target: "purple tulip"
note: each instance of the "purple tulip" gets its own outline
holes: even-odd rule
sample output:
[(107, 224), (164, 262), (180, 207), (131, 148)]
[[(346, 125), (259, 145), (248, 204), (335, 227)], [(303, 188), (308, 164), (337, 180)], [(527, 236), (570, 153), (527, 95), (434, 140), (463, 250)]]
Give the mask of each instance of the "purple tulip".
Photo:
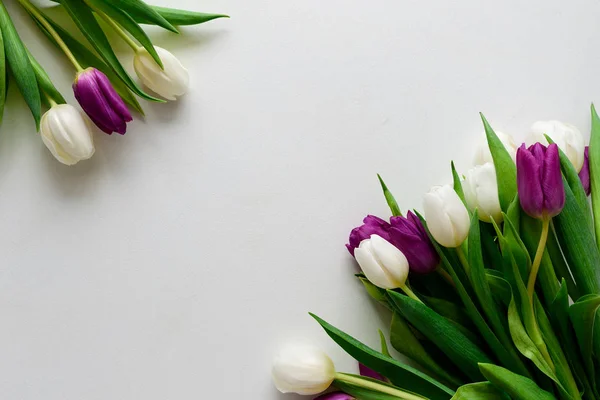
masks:
[(389, 232), (391, 241), (407, 258), (411, 272), (419, 274), (425, 274), (433, 272), (438, 266), (440, 259), (421, 221), (413, 212), (409, 211), (406, 217), (399, 216), (391, 218), (391, 228)]
[(351, 396), (345, 393), (341, 392), (337, 391), (339, 392), (332, 392), (324, 394), (321, 395), (313, 399), (316, 400), (354, 400), (354, 397)]
[(363, 240), (370, 238), (370, 236), (374, 234), (378, 235), (384, 239), (390, 241), (389, 231), (391, 227), (389, 223), (378, 217), (371, 215), (369, 215), (363, 219), (363, 225), (355, 228), (351, 231), (349, 238), (349, 242), (346, 246), (349, 252), (354, 256), (354, 251)]
[(74, 94), (81, 107), (94, 123), (104, 132), (108, 134), (115, 132), (121, 134), (125, 134), (126, 130), (126, 123), (132, 120), (132, 116), (121, 98), (116, 92), (106, 75), (94, 68), (90, 67), (78, 74), (73, 85)]
[(579, 174), (580, 179), (585, 191), (586, 195), (589, 196), (591, 192), (590, 176), (589, 161), (589, 146), (586, 146), (584, 153), (584, 163), (582, 168)]
[(386, 380), (382, 375), (375, 371), (367, 367), (361, 363), (359, 363), (359, 371), (360, 375), (366, 377), (382, 381), (386, 381)]
[(534, 218), (543, 219), (552, 217), (560, 213), (565, 204), (565, 193), (561, 173), (558, 148), (556, 144), (551, 144), (547, 147), (538, 142), (527, 149), (524, 144), (517, 150), (517, 176), (518, 192), (521, 206), (526, 213)]

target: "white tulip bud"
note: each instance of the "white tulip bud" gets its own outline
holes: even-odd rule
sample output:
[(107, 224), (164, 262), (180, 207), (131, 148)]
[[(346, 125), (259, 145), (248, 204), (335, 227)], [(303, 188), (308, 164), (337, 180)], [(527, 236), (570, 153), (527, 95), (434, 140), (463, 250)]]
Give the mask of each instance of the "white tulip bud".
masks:
[(56, 159), (62, 163), (68, 165), (73, 165), (82, 160), (89, 159), (94, 154), (95, 150), (93, 139), (87, 120), (79, 110), (68, 104), (60, 104), (54, 106), (43, 115), (41, 119), (41, 137), (44, 143)]
[[(479, 143), (475, 153), (474, 165), (482, 165), (489, 162), (494, 162), (488, 145), (486, 134), (484, 133)], [(518, 146), (515, 143), (513, 138), (509, 135), (499, 131), (494, 131), (512, 158), (514, 163), (516, 159), (516, 154)]]
[(135, 54), (134, 61), (134, 68), (137, 75), (144, 85), (154, 92), (168, 100), (176, 100), (176, 96), (180, 96), (186, 93), (189, 83), (189, 74), (187, 70), (173, 54), (162, 48), (154, 46), (163, 64), (164, 68), (162, 70), (145, 48), (139, 51)]
[(434, 239), (444, 247), (453, 248), (460, 246), (464, 241), (468, 235), (470, 227), (470, 219), (469, 214), (464, 204), (454, 190), (449, 184), (444, 186), (435, 186), (424, 196), (423, 205), (426, 222), (429, 229)]
[(485, 222), (492, 222), (492, 219), (499, 224), (503, 219), (501, 206), (499, 201), (496, 171), (493, 163), (487, 163), (482, 165), (476, 166), (467, 172), (465, 179), (462, 183), (463, 192), (468, 206), (471, 211), (478, 210), (478, 215), (479, 219)]
[(578, 172), (582, 169), (584, 162), (585, 141), (582, 134), (575, 126), (558, 121), (553, 120), (551, 121), (539, 121), (534, 123), (531, 128), (531, 132), (528, 143), (533, 144), (538, 142), (547, 145), (548, 143), (544, 135), (548, 135), (566, 155)]
[(335, 377), (335, 367), (331, 359), (321, 350), (315, 347), (304, 344), (294, 344), (286, 347), (278, 354), (273, 363), (272, 372), (272, 378), (275, 385), (278, 390), (283, 393), (295, 393), (303, 395), (312, 395), (320, 393), (328, 389)]
[(381, 237), (374, 234), (368, 239), (363, 240), (355, 250), (355, 257), (365, 275), (370, 282), (379, 287), (385, 289), (392, 289), (404, 287), (409, 271), (409, 265), (407, 260), (403, 253), (393, 245)]

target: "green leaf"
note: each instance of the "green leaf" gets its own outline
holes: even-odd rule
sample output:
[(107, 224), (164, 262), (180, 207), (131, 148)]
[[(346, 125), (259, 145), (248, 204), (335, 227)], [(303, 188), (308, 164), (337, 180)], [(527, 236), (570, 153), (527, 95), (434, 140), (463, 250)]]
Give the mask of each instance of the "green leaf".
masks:
[[(577, 171), (565, 153), (558, 146), (561, 169), (564, 177), (580, 207), (587, 212), (591, 212), (589, 206), (588, 199), (580, 179)], [(549, 144), (556, 143), (547, 135), (545, 136)]]
[[(91, 66), (95, 67), (106, 75), (121, 98), (130, 106), (144, 116), (144, 112), (136, 97), (134, 96), (122, 80), (114, 73), (110, 67), (106, 64), (85, 46), (72, 36), (58, 24), (46, 16), (45, 17), (62, 39), (67, 45), (77, 60), (80, 65), (84, 68)], [(55, 40), (45, 28), (36, 20), (39, 28), (49, 39), (53, 43), (58, 46)]]
[(41, 114), (41, 100), (37, 81), (34, 69), (31, 65), (27, 52), (18, 34), (6, 9), (0, 0), (0, 28), (2, 35), (5, 55), (16, 83), (35, 120), (36, 128), (39, 129)]
[(361, 376), (342, 373), (344, 374), (338, 374), (333, 384), (345, 393), (362, 400), (397, 400), (408, 399), (413, 400), (420, 399), (427, 400), (427, 399), (415, 393), (404, 392), (406, 395), (410, 395), (411, 397), (382, 393), (380, 390), (370, 389), (351, 381), (357, 381), (370, 383), (377, 387), (381, 388), (382, 386), (390, 390), (390, 392), (395, 392), (399, 390), (398, 388), (383, 382), (374, 379)]
[(459, 386), (462, 382), (448, 373), (441, 367), (437, 363), (428, 353), (415, 336), (409, 326), (401, 315), (395, 312), (393, 314), (390, 330), (390, 340), (392, 347), (405, 356), (410, 358), (426, 369), (438, 376), (445, 382), (449, 383), (451, 388)]
[(417, 301), (393, 291), (387, 292), (396, 308), (401, 314), (405, 318), (439, 348), (468, 376), (475, 381), (483, 378), (477, 366), (478, 363), (490, 361), (486, 354), (453, 325), (450, 321), (436, 313), (421, 302)]
[(490, 151), (493, 159), (496, 172), (498, 187), (498, 194), (502, 210), (506, 212), (517, 193), (517, 188), (516, 167), (510, 155), (494, 131), (491, 127), (483, 114), (480, 114), (483, 122)]
[(591, 104), (591, 130), (589, 150), (589, 157), (590, 179), (592, 204), (592, 208), (594, 219), (595, 233), (597, 248), (600, 248), (600, 119), (596, 111), (594, 104)]
[(378, 287), (373, 284), (365, 277), (359, 276), (360, 281), (362, 282), (366, 290), (370, 297), (377, 301), (382, 302), (387, 302), (387, 299), (385, 290)]
[(488, 271), (486, 275), (492, 293), (496, 298), (500, 299), (505, 306), (508, 307), (512, 298), (512, 291), (509, 283), (501, 276), (492, 273), (493, 271)]
[(501, 390), (505, 392), (514, 400), (556, 400), (554, 396), (538, 387), (533, 381), (520, 375), (516, 374), (496, 365), (488, 364), (480, 364), (480, 369), (483, 375), (493, 384)]
[[(501, 343), (505, 350), (510, 356), (511, 363), (504, 366), (512, 370), (523, 374), (527, 374), (527, 369), (520, 359), (508, 333), (508, 327), (504, 325), (500, 317), (502, 313), (493, 298), (484, 267), (480, 233), (480, 226), (477, 211), (472, 216), (468, 242), (469, 250), (468, 254), (469, 258), (471, 283), (481, 306), (494, 332)], [(506, 224), (510, 224), (509, 220)]]
[(546, 313), (538, 298), (534, 298), (535, 313), (541, 333), (555, 367), (555, 372), (558, 379), (562, 386), (558, 388), (565, 391), (562, 395), (563, 398), (569, 398), (578, 400), (582, 399), (576, 382), (568, 361), (560, 343), (554, 332)]
[(229, 16), (223, 14), (205, 13), (183, 10), (162, 7), (152, 6), (152, 8), (173, 25), (195, 25), (204, 23), (219, 18), (229, 18)]
[[(460, 297), (465, 307), (467, 313), (494, 354), (504, 365), (510, 366), (515, 364), (515, 360), (504, 347), (490, 328), (482, 316), (477, 307), (471, 298), (468, 288), (469, 280), (466, 276), (460, 279), (458, 274), (463, 270), (460, 268), (454, 268), (452, 264), (443, 250), (432, 238), (427, 226), (426, 222), (421, 215), (417, 214), (421, 220), (429, 235), (436, 250), (440, 256), (443, 265), (445, 265), (446, 269), (451, 275), (456, 286), (456, 290)], [(526, 370), (521, 372), (521, 368), (517, 368), (518, 372), (530, 377), (530, 373)]]
[(377, 174), (377, 176), (381, 185), (386, 201), (391, 211), (393, 216), (402, 216), (402, 213), (394, 197), (387, 187), (383, 180), (379, 174)]
[[(61, 0), (61, 3), (77, 26), (98, 53), (122, 81), (137, 95), (147, 100), (158, 102), (164, 102), (164, 101), (149, 95), (142, 90), (130, 77), (121, 64), (114, 52), (107, 38), (98, 23), (91, 10), (81, 0)], [(115, 0), (114, 5), (117, 6), (126, 0)]]
[(480, 382), (478, 383), (473, 383), (461, 386), (451, 400), (510, 400), (507, 394), (489, 382)]
[(593, 294), (600, 293), (600, 254), (597, 247), (588, 221), (589, 217), (579, 206), (568, 184), (565, 184), (565, 205), (561, 213), (554, 217), (553, 221), (560, 245), (563, 251), (576, 283), (582, 294)]
[(36, 76), (38, 82), (38, 86), (41, 92), (58, 104), (65, 104), (66, 101), (60, 92), (56, 88), (48, 75), (41, 65), (37, 61), (28, 50), (28, 55)]
[(8, 69), (7, 69), (5, 53), (4, 49), (5, 47), (2, 32), (0, 28), (0, 124), (2, 123), (4, 112), (7, 91), (8, 87), (7, 76)]
[(462, 306), (450, 301), (443, 299), (421, 295), (420, 296), (426, 305), (439, 314), (467, 328), (474, 327), (469, 317)]
[(594, 393), (595, 397), (598, 398), (594, 376), (589, 381), (584, 368), (584, 364), (580, 354), (575, 333), (570, 322), (569, 311), (569, 298), (568, 296), (566, 283), (563, 279), (559, 292), (549, 308), (549, 312), (556, 331), (560, 336), (560, 341), (568, 355), (569, 360), (577, 377), (581, 382), (585, 393)]
[(112, 3), (105, 0), (87, 0), (87, 1), (97, 13), (99, 11), (119, 25), (133, 36), (148, 52), (159, 66), (163, 69), (163, 64), (154, 47), (152, 42), (145, 32), (131, 16), (124, 11), (112, 5)]
[(508, 310), (508, 316), (510, 332), (514, 343), (521, 353), (535, 364), (539, 370), (552, 379), (558, 381), (552, 369), (548, 364), (535, 344), (531, 339), (524, 327), (518, 312), (514, 299), (513, 299)]
[(580, 292), (572, 276), (560, 246), (554, 225), (551, 221), (550, 230), (546, 246), (546, 249), (554, 267), (555, 272), (557, 276), (561, 281), (564, 279), (568, 289), (569, 294), (575, 302), (581, 295)]
[[(159, 13), (156, 7), (152, 7), (140, 0), (111, 0), (111, 4), (115, 7), (121, 9), (136, 19), (140, 18), (154, 25), (156, 25), (175, 33), (179, 33), (177, 29)], [(65, 0), (61, 0), (62, 4)]]
[(596, 388), (595, 380), (588, 381), (584, 367), (583, 360), (578, 348), (576, 336), (570, 321), (569, 311), (570, 303), (564, 279), (561, 284), (561, 288), (556, 298), (551, 305), (549, 311), (553, 324), (568, 355), (577, 377), (582, 382), (585, 392), (590, 393), (593, 391), (596, 397), (599, 397)]
[(455, 393), (452, 390), (429, 376), (411, 367), (372, 349), (313, 314), (310, 314), (324, 329), (328, 335), (350, 355), (360, 363), (386, 377), (394, 384), (427, 397), (432, 400), (446, 400)]
[(569, 308), (569, 314), (574, 331), (575, 331), (580, 350), (583, 357), (585, 367), (589, 377), (595, 378), (595, 370), (592, 357), (594, 340), (595, 319), (600, 303), (600, 295), (594, 295), (590, 294), (582, 297)]
[(457, 172), (454, 163), (454, 161), (451, 161), (451, 167), (453, 179), (453, 186), (454, 190), (465, 205), (466, 207), (466, 203), (461, 181), (460, 177)]
[(379, 328), (378, 332), (380, 337), (381, 351), (381, 353), (385, 355), (386, 356), (391, 358), (384, 333)]

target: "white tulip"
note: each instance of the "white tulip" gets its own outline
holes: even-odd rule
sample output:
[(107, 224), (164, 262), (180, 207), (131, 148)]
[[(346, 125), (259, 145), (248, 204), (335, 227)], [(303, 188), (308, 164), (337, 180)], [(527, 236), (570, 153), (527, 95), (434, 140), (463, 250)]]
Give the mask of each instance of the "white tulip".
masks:
[(89, 159), (94, 154), (95, 150), (92, 134), (89, 128), (88, 122), (81, 112), (74, 107), (68, 104), (60, 104), (52, 107), (42, 116), (40, 129), (43, 142), (57, 160), (66, 165), (73, 165), (82, 160)]
[(463, 192), (468, 206), (471, 211), (478, 210), (478, 215), (479, 219), (485, 222), (492, 222), (492, 219), (498, 223), (502, 221), (503, 217), (498, 195), (498, 190), (496, 173), (495, 168), (493, 163), (487, 163), (482, 165), (476, 166), (467, 172), (465, 179), (462, 183)]
[[(489, 162), (494, 162), (490, 151), (485, 133), (484, 133), (479, 143), (475, 153), (474, 165), (482, 165)], [(518, 146), (515, 143), (513, 138), (509, 135), (499, 131), (494, 131), (512, 158), (514, 163), (516, 159), (516, 154)]]
[(378, 235), (371, 235), (370, 239), (363, 240), (355, 250), (355, 257), (365, 275), (370, 282), (379, 287), (385, 289), (392, 289), (404, 287), (409, 271), (409, 265), (407, 260), (403, 253), (393, 245)]
[(470, 223), (470, 219), (469, 214), (464, 204), (454, 190), (449, 184), (444, 186), (435, 186), (424, 196), (423, 205), (425, 217), (429, 229), (434, 239), (444, 247), (453, 248), (460, 246), (464, 241), (469, 233)]
[(187, 70), (173, 54), (162, 48), (154, 46), (163, 64), (164, 69), (161, 68), (147, 51), (144, 48), (137, 52), (134, 58), (134, 68), (137, 75), (144, 85), (159, 95), (169, 100), (176, 100), (176, 96), (180, 96), (186, 93), (189, 83), (189, 74)]
[(273, 363), (272, 372), (272, 378), (275, 385), (278, 390), (283, 393), (295, 393), (305, 395), (312, 395), (320, 393), (328, 389), (335, 377), (335, 367), (331, 359), (321, 350), (313, 346), (302, 344), (293, 344), (286, 347), (277, 355)]
[(533, 144), (537, 142), (547, 145), (548, 143), (544, 135), (548, 135), (566, 155), (578, 172), (582, 169), (584, 162), (584, 158), (585, 142), (582, 134), (575, 126), (554, 120), (549, 121), (539, 121), (534, 123), (531, 128), (531, 132), (528, 143)]

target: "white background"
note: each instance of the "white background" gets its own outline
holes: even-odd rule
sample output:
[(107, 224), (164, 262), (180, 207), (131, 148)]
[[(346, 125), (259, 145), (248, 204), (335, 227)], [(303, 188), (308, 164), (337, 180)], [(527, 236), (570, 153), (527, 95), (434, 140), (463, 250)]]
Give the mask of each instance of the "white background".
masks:
[[(96, 134), (97, 155), (70, 169), (56, 162), (44, 147), (23, 104), (13, 86), (0, 135), (0, 390), (3, 398), (19, 400), (78, 400), (295, 399), (277, 394), (270, 381), (270, 360), (278, 345), (291, 338), (307, 338), (326, 348), (341, 371), (354, 371), (356, 365), (338, 349), (306, 313), (312, 311), (369, 344), (377, 344), (376, 328), (384, 326), (386, 317), (366, 296), (353, 276), (355, 265), (344, 247), (349, 230), (367, 213), (388, 216), (375, 174), (381, 173), (405, 210), (420, 207), (421, 194), (431, 185), (449, 181), (450, 158), (464, 172), (482, 128), (477, 112), (484, 111), (494, 127), (522, 138), (535, 119), (558, 119), (573, 123), (589, 134), (589, 102), (600, 99), (599, 16), (598, 0), (462, 1), (432, 0), (282, 0), (156, 0), (156, 4), (231, 14), (233, 18), (183, 30), (181, 37), (151, 29), (156, 44), (169, 48), (189, 67), (193, 81), (189, 94), (174, 104), (145, 106), (148, 118), (131, 123), (126, 136)], [(24, 39), (71, 101), (72, 69), (24, 17), (13, 1), (7, 1)], [(129, 66), (131, 55), (119, 42), (122, 58)]]

